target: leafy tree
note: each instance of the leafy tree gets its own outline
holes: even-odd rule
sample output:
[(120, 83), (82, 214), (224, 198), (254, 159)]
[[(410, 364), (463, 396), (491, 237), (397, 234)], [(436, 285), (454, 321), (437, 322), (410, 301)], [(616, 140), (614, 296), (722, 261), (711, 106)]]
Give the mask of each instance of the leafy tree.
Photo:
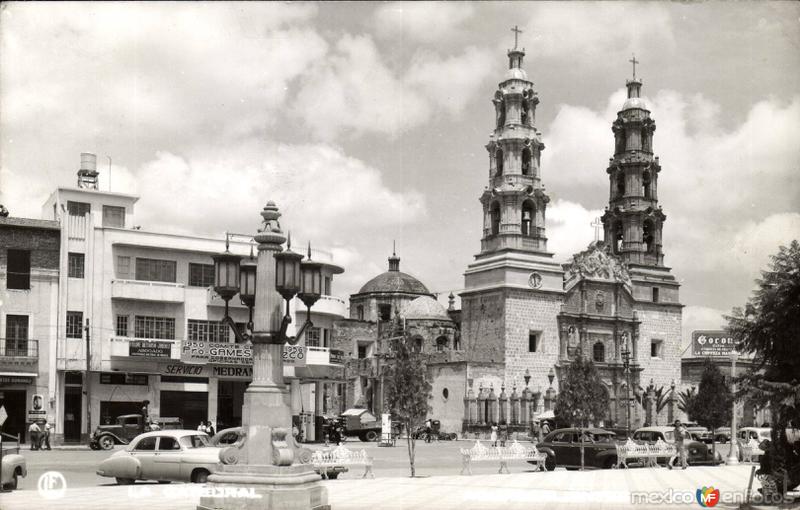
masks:
[[(772, 256), (769, 267), (756, 282), (757, 286), (744, 308), (734, 308), (731, 315), (727, 317), (728, 330), (743, 352), (755, 353), (756, 364), (741, 378), (742, 392), (754, 400), (769, 405), (772, 413), (772, 441), (768, 453), (772, 458), (770, 473), (777, 481), (781, 489), (790, 490), (800, 484), (800, 446), (789, 444), (786, 428), (800, 428), (800, 243), (795, 239), (788, 247), (781, 246), (777, 254)], [(783, 488), (784, 473), (788, 479), (788, 486)]]
[(695, 397), (697, 393), (696, 387), (693, 386), (678, 393), (678, 409), (683, 412), (688, 416), (689, 420), (694, 420), (694, 416), (690, 412), (692, 406), (692, 402)]
[(716, 429), (731, 422), (732, 414), (733, 395), (725, 380), (724, 376), (717, 366), (710, 359), (706, 359), (698, 391), (691, 402), (688, 414), (701, 425), (712, 431), (712, 449), (716, 459), (716, 443), (715, 436)]
[[(556, 422), (566, 423), (574, 427), (585, 427), (604, 419), (609, 408), (609, 399), (608, 394), (594, 364), (582, 356), (578, 356), (573, 362), (565, 367), (564, 375), (560, 382), (560, 389), (556, 401), (554, 412)], [(580, 445), (581, 457), (581, 470), (584, 465), (584, 441), (582, 436)]]
[(411, 478), (415, 476), (415, 452), (416, 440), (412, 432), (423, 424), (430, 409), (429, 402), (432, 387), (427, 378), (424, 356), (414, 351), (410, 341), (404, 333), (400, 319), (396, 315), (392, 341), (393, 360), (386, 368), (385, 382), (386, 386), (386, 402), (393, 415), (402, 423), (406, 431)]

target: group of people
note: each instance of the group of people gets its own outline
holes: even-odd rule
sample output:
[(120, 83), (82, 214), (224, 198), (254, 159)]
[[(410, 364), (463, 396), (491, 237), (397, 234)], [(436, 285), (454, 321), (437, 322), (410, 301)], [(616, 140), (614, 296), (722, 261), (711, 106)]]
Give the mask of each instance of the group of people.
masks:
[(508, 439), (508, 428), (507, 424), (505, 420), (501, 420), (499, 427), (497, 422), (493, 422), (491, 426), (490, 439), (493, 447), (497, 447), (499, 442), (501, 447), (505, 447), (506, 443)]
[(198, 431), (206, 433), (210, 437), (215, 435), (216, 432), (210, 420), (201, 421), (197, 429)]
[(41, 449), (51, 450), (50, 439), (50, 435), (53, 429), (52, 425), (45, 420), (41, 425), (39, 422), (33, 421), (28, 428), (30, 438), (31, 450), (43, 450)]

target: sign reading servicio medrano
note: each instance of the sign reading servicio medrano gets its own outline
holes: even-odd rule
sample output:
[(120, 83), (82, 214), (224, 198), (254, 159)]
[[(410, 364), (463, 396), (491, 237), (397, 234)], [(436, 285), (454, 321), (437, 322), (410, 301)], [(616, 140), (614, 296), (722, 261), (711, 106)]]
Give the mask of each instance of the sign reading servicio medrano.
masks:
[(692, 341), (693, 355), (699, 357), (730, 356), (736, 349), (736, 344), (733, 338), (729, 333), (719, 330), (703, 330), (699, 331), (693, 331), (692, 336)]
[(243, 344), (197, 341), (187, 341), (182, 342), (181, 357), (181, 362), (193, 364), (219, 364), (242, 365), (251, 365), (253, 361), (252, 348), (251, 344)]

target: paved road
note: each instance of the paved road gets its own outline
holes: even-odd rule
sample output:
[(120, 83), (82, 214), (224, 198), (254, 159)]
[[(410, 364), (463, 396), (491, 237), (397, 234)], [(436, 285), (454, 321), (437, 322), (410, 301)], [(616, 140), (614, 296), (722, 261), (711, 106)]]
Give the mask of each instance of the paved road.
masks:
[[(28, 465), (28, 477), (22, 484), (27, 488), (35, 488), (36, 481), (46, 471), (57, 470), (63, 474), (69, 487), (88, 487), (115, 483), (112, 479), (96, 476), (95, 471), (98, 464), (113, 453), (108, 451), (92, 451), (87, 448), (78, 450), (22, 451)], [(438, 475), (459, 475), (461, 468), (461, 460), (459, 448), (470, 447), (473, 442), (465, 441), (444, 441), (427, 444), (421, 441), (416, 441), (416, 467), (417, 475), (429, 476)], [(350, 440), (344, 446), (353, 449), (366, 449), (375, 460), (373, 470), (376, 477), (405, 477), (410, 475), (407, 446), (404, 440), (398, 441), (395, 447), (377, 447), (377, 443), (366, 443)], [(475, 464), (472, 471), (476, 474), (491, 474), (497, 472), (498, 467), (493, 464)], [(512, 472), (522, 472), (528, 470), (528, 465), (521, 462), (511, 466)], [(357, 466), (354, 472), (343, 474), (342, 478), (356, 478), (361, 475)], [(307, 445), (313, 448), (319, 448), (323, 445)]]

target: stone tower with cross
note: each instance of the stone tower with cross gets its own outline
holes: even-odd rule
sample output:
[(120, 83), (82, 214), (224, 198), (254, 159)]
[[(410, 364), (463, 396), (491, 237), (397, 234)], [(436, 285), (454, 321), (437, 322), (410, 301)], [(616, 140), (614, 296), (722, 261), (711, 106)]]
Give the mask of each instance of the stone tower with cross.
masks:
[(493, 390), (498, 393), (524, 390), (523, 374), (529, 370), (530, 390), (535, 393), (540, 385), (543, 394), (549, 385), (547, 374), (558, 358), (558, 336), (556, 316), (562, 303), (564, 271), (548, 250), (545, 224), (546, 210), (549, 200), (543, 182), (540, 158), (543, 149), (542, 134), (537, 128), (536, 113), (539, 97), (523, 66), (525, 51), (516, 44), (521, 31), (514, 27), (515, 45), (508, 53), (508, 68), (493, 97), (495, 120), (486, 148), (488, 153), (487, 185), (480, 196), (483, 218), (480, 251), (465, 272), (465, 289), (462, 293), (462, 343), (470, 359), (467, 380), (473, 381), (473, 392)]
[(654, 380), (655, 386), (668, 386), (672, 379), (679, 376), (675, 371), (675, 361), (679, 362), (682, 306), (679, 301), (679, 283), (664, 262), (662, 233), (666, 217), (659, 203), (659, 190), (658, 185), (661, 169), (659, 158), (654, 155), (654, 134), (656, 126), (646, 103), (641, 96), (642, 80), (636, 77), (636, 67), (639, 62), (634, 57), (630, 61), (633, 65), (633, 78), (627, 81), (627, 97), (612, 126), (615, 139), (615, 150), (606, 170), (609, 180), (609, 204), (602, 217), (605, 243), (609, 246), (610, 252), (626, 264), (629, 269), (636, 316), (640, 323), (638, 331), (640, 349), (639, 360), (643, 368), (643, 381)]

